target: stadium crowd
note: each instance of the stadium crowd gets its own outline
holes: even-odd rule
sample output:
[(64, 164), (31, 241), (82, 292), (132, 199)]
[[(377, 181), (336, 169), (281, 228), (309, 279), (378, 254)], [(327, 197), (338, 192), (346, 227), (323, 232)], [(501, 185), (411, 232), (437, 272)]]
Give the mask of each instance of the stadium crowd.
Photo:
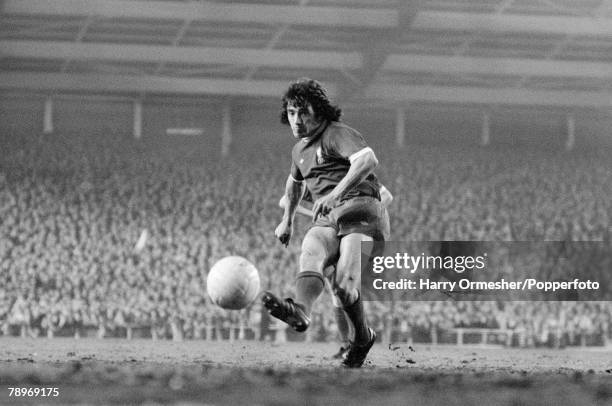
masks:
[[(102, 138), (69, 136), (4, 136), (0, 138), (3, 153), (0, 159), (0, 334), (53, 335), (68, 329), (76, 335), (94, 326), (98, 336), (131, 335), (140, 328), (148, 328), (153, 338), (217, 338), (234, 328), (239, 337), (265, 338), (272, 325), (257, 303), (242, 312), (229, 312), (212, 305), (205, 291), (207, 271), (218, 260), (227, 255), (242, 255), (254, 263), (260, 271), (262, 288), (289, 295), (301, 238), (297, 237), (286, 250), (275, 238), (273, 231), (281, 215), (277, 203), (284, 186), (287, 164), (276, 157), (290, 157), (281, 145), (253, 156), (221, 158), (203, 142), (194, 139), (151, 142), (110, 136)], [(500, 241), (610, 241), (612, 210), (612, 165), (603, 152), (566, 153), (537, 150), (442, 146), (422, 145), (399, 151), (377, 150), (382, 165), (379, 176), (396, 197), (390, 210), (393, 239), (406, 241), (455, 240)], [(596, 274), (604, 290), (595, 302), (429, 302), (371, 303), (376, 329), (388, 331), (388, 339), (400, 340), (443, 335), (456, 327), (481, 327), (521, 332), (520, 339), (509, 344), (527, 346), (548, 345), (557, 338), (569, 345), (605, 343), (612, 338), (612, 296), (606, 289), (612, 285), (609, 261)], [(328, 296), (319, 302), (310, 339), (330, 339), (336, 333)], [(561, 266), (546, 277), (564, 278)], [(298, 237), (308, 220), (299, 220)]]

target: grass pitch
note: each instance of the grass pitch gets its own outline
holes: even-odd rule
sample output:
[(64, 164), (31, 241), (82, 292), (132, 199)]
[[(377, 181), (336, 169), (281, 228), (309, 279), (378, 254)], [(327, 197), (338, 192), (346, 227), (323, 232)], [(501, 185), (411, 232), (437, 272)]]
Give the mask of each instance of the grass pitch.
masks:
[[(305, 343), (274, 344), (250, 341), (222, 342), (194, 341), (177, 342), (145, 340), (45, 339), (0, 338), (0, 404), (96, 404), (319, 405), (503, 405), (612, 405), (612, 352), (601, 350), (570, 349), (560, 350), (534, 350), (408, 345), (375, 345), (364, 367), (359, 370), (344, 370), (330, 356), (338, 347), (333, 344)], [(8, 396), (10, 388), (58, 388), (58, 397)]]

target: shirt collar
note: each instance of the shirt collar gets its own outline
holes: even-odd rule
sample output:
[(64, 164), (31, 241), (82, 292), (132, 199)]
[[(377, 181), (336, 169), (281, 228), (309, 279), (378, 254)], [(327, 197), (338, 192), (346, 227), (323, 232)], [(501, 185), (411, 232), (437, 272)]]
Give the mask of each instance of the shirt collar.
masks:
[(329, 125), (329, 121), (325, 121), (321, 123), (321, 124), (314, 132), (311, 136), (303, 138), (302, 139), (301, 141), (305, 143), (309, 143), (319, 138), (319, 137), (325, 130)]

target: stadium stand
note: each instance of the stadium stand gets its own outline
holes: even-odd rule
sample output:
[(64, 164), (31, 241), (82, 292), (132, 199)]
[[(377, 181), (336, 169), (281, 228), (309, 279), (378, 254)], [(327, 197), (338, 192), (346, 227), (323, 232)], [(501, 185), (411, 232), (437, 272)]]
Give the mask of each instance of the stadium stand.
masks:
[[(290, 333), (272, 324), (257, 303), (242, 312), (227, 312), (212, 305), (205, 292), (207, 270), (219, 259), (230, 254), (246, 256), (259, 268), (263, 287), (289, 295), (299, 247), (295, 242), (286, 249), (272, 236), (280, 214), (276, 204), (283, 188), (287, 165), (272, 165), (289, 151), (268, 150), (245, 166), (243, 158), (222, 160), (200, 143), (177, 142), (165, 147), (123, 137), (31, 136), (2, 138), (0, 168), (0, 334), (28, 336), (90, 336), (151, 337), (155, 339), (295, 339)], [(421, 145), (406, 151), (383, 150), (378, 153), (384, 165), (380, 176), (396, 197), (390, 210), (393, 236), (395, 240), (481, 240), (504, 241), (553, 240), (610, 242), (612, 175), (609, 158), (595, 151), (583, 154), (485, 148), (468, 151), (450, 146)], [(481, 342), (519, 346), (606, 345), (612, 338), (612, 299), (609, 294), (599, 302), (421, 302), (399, 303), (392, 309), (386, 304), (373, 302), (372, 323), (388, 341), (412, 341), (460, 343)], [(329, 298), (322, 299), (317, 305), (310, 340), (331, 340), (335, 333)], [(601, 268), (600, 283), (612, 286), (609, 263)], [(141, 250), (134, 246), (144, 229), (150, 235)]]

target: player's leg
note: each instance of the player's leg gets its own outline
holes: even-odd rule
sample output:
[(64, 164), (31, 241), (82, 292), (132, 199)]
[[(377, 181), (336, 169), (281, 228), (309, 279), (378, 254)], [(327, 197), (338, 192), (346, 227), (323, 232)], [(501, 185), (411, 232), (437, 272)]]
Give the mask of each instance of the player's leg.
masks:
[(339, 242), (334, 228), (330, 227), (312, 227), (306, 234), (302, 243), (300, 258), (299, 263), (300, 270), (296, 278), (296, 302), (304, 306), (309, 315), (313, 304), (323, 291), (324, 287), (324, 269), (330, 258), (336, 257), (339, 247)]
[[(325, 278), (325, 285), (326, 291), (330, 294), (334, 308), (334, 315), (338, 331), (339, 338), (341, 345), (337, 353), (332, 356), (337, 359), (344, 358), (349, 348), (352, 336), (351, 334), (352, 326), (345, 311), (344, 311), (342, 303), (333, 290), (329, 278)], [(335, 273), (335, 266), (333, 270), (330, 274)]]
[(355, 331), (354, 342), (361, 343), (367, 342), (370, 338), (370, 333), (368, 329), (367, 320), (364, 315), (362, 301), (359, 293), (361, 278), (361, 241), (373, 241), (372, 237), (358, 233), (353, 233), (345, 236), (341, 239), (340, 246), (340, 257), (337, 264), (337, 270), (335, 291), (343, 307), (353, 324)]
[(373, 241), (372, 237), (359, 233), (353, 233), (343, 236), (340, 243), (340, 254), (337, 266), (337, 273), (334, 287), (346, 313), (354, 328), (354, 339), (350, 349), (343, 363), (346, 367), (360, 367), (363, 363), (368, 352), (372, 346), (376, 338), (374, 331), (369, 328), (360, 293), (362, 241)]
[(335, 229), (331, 227), (312, 227), (307, 233), (303, 240), (300, 258), (300, 270), (296, 277), (296, 299), (279, 299), (269, 292), (265, 292), (262, 298), (264, 304), (269, 311), (271, 315), (287, 323), (297, 331), (305, 331), (310, 323), (310, 314), (313, 303), (320, 295), (324, 288), (324, 280), (323, 271), (330, 258), (337, 256), (339, 244)]
[(342, 304), (335, 294), (333, 294), (332, 298), (334, 309), (334, 313), (339, 334), (339, 338), (343, 346), (348, 343), (351, 339), (351, 330), (352, 328), (351, 323), (344, 309)]

